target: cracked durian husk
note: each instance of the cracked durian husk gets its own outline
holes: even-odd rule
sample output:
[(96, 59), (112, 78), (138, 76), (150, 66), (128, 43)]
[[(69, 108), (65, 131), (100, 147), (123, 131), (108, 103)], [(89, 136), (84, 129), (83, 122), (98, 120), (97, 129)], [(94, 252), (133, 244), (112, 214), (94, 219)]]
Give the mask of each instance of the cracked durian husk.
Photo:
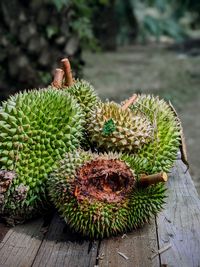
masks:
[(165, 196), (165, 186), (161, 183), (143, 188), (137, 185), (139, 177), (129, 166), (126, 162), (121, 159), (122, 154), (113, 153), (95, 154), (80, 150), (72, 153), (67, 153), (64, 159), (60, 163), (58, 167), (50, 176), (48, 182), (49, 194), (52, 201), (66, 222), (73, 230), (91, 238), (102, 238), (111, 236), (131, 230), (140, 226), (149, 221), (151, 217), (159, 212), (163, 207)]

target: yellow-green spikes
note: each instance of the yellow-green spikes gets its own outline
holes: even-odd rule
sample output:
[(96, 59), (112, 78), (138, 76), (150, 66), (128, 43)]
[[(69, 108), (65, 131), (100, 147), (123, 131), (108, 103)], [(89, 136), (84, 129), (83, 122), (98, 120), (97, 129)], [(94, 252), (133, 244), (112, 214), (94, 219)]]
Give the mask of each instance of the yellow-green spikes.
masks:
[(89, 137), (95, 146), (103, 150), (109, 151), (132, 152), (136, 151), (143, 146), (151, 141), (153, 131), (152, 126), (149, 120), (141, 113), (136, 115), (131, 112), (131, 110), (127, 109), (124, 110), (120, 105), (113, 102), (109, 102), (105, 103), (99, 103), (96, 107), (91, 110), (89, 118), (88, 123), (87, 129)]
[(83, 129), (83, 115), (81, 109), (73, 97), (66, 92), (49, 87), (45, 89), (28, 91), (11, 96), (0, 108), (0, 169), (15, 171), (16, 175), (7, 191), (4, 195), (4, 200), (0, 212), (11, 221), (16, 222), (32, 217), (41, 212), (47, 203), (46, 198), (46, 181), (48, 175), (56, 165), (56, 162), (62, 158), (66, 152), (76, 149), (81, 141)]
[(132, 155), (128, 155), (124, 158), (131, 165), (139, 164), (141, 171), (148, 173), (153, 173), (163, 171), (168, 172), (172, 166), (177, 156), (177, 153), (179, 149), (181, 137), (180, 130), (181, 130), (179, 121), (171, 108), (165, 101), (156, 97), (148, 95), (138, 95), (137, 100), (130, 108), (135, 115), (142, 112), (149, 120), (153, 126), (153, 136), (150, 142), (139, 149), (136, 154)]

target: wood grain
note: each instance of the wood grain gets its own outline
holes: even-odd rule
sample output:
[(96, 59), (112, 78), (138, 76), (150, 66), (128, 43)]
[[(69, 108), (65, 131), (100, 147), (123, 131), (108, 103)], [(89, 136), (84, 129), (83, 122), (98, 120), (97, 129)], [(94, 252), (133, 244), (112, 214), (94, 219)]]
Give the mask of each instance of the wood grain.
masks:
[[(157, 238), (155, 222), (156, 221), (152, 220), (151, 224), (147, 224), (142, 228), (134, 231), (123, 238), (121, 236), (110, 239), (103, 240), (101, 243), (99, 253), (99, 258), (100, 258), (98, 263), (100, 267), (123, 267), (151, 267), (156, 266), (154, 267), (160, 266), (159, 257), (155, 258), (152, 261), (151, 258), (154, 252), (158, 250)], [(129, 259), (126, 259), (117, 252), (123, 253)]]
[(34, 220), (30, 222), (23, 225), (19, 225), (10, 229), (6, 234), (4, 238), (0, 244), (0, 266), (7, 267), (26, 267), (31, 266), (34, 259), (41, 244), (43, 237), (44, 236), (42, 232), (43, 220), (39, 219), (40, 220)]
[(62, 267), (66, 266), (73, 267), (90, 267), (88, 266), (94, 267), (96, 263), (97, 250), (98, 246), (98, 242), (91, 242), (80, 237), (80, 235), (71, 233), (64, 222), (56, 215), (53, 220), (46, 238), (43, 242), (40, 248), (32, 266), (35, 267), (42, 267), (46, 266), (51, 267)]
[[(164, 210), (160, 213), (158, 217), (140, 229), (127, 234), (101, 241), (91, 242), (82, 238), (82, 237), (69, 231), (64, 222), (56, 214), (49, 228), (43, 228), (43, 219), (33, 220), (28, 223), (4, 230), (4, 237), (0, 245), (0, 267), (56, 267), (93, 267), (97, 265), (100, 267), (153, 267), (161, 266), (176, 267), (200, 267), (200, 201), (197, 193), (189, 173), (185, 173), (186, 167), (181, 160), (177, 160), (168, 181), (168, 199)], [(159, 250), (161, 254), (156, 254)], [(46, 235), (44, 230), (47, 231)]]
[(159, 216), (157, 220), (158, 230), (159, 246), (160, 248), (164, 247), (168, 244), (171, 244), (171, 248), (163, 253), (161, 256), (161, 264), (166, 264), (171, 267), (200, 267), (200, 201), (189, 172), (185, 173), (186, 167), (179, 159), (175, 165), (169, 178), (168, 187), (169, 187), (168, 194), (169, 195), (165, 209)]

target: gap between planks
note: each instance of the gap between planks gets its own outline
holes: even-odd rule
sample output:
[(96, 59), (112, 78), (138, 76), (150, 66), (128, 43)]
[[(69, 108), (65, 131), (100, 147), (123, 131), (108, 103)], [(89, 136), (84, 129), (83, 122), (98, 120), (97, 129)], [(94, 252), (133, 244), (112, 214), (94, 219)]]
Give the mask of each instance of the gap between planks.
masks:
[(64, 266), (77, 267), (82, 267), (89, 266), (93, 267), (96, 265), (96, 261), (99, 242), (97, 241), (92, 242), (88, 240), (83, 238), (78, 234), (72, 233), (66, 225), (62, 219), (60, 219), (58, 215), (55, 215), (51, 224), (48, 232), (46, 237), (43, 241), (31, 267), (41, 267), (45, 266), (52, 267), (60, 267)]

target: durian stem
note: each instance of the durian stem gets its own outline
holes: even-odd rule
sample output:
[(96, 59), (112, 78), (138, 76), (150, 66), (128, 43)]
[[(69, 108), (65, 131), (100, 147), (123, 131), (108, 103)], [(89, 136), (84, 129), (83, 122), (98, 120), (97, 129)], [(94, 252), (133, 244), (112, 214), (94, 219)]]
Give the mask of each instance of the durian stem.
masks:
[(158, 173), (150, 175), (141, 175), (139, 182), (140, 185), (143, 186), (148, 186), (154, 184), (156, 184), (160, 182), (166, 182), (168, 180), (168, 176), (166, 172), (161, 172), (159, 173)]
[(62, 83), (64, 74), (64, 71), (62, 69), (58, 68), (55, 70), (53, 81), (51, 85), (57, 88), (58, 88), (62, 87)]
[(129, 98), (129, 99), (125, 101), (124, 105), (122, 106), (122, 110), (126, 110), (127, 109), (133, 104), (134, 104), (137, 99), (137, 94), (133, 94), (133, 96)]
[(63, 68), (65, 76), (65, 81), (64, 85), (66, 86), (70, 86), (74, 84), (72, 83), (74, 83), (72, 74), (71, 67), (69, 60), (66, 58), (62, 59), (61, 61)]

